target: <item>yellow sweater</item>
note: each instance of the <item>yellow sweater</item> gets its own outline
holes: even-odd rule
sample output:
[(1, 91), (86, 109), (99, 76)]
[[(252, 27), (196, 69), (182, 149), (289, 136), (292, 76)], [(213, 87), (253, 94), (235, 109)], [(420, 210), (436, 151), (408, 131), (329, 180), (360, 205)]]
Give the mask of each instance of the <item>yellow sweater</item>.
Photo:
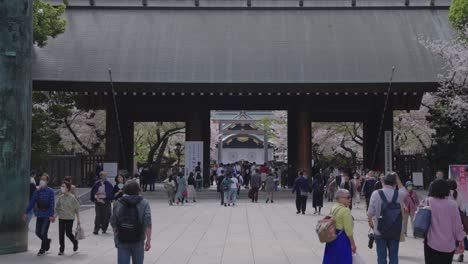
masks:
[(344, 230), (344, 231), (348, 237), (352, 237), (353, 235), (353, 220), (350, 209), (346, 207), (339, 203), (336, 203), (332, 208), (331, 210), (331, 214), (335, 217), (336, 221), (336, 228), (340, 230)]

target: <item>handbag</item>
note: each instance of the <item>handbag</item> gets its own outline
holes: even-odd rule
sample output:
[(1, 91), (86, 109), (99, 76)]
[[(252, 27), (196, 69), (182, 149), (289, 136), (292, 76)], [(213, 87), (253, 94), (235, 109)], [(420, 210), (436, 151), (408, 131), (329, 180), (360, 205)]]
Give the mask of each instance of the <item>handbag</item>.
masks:
[(352, 259), (352, 264), (365, 264), (365, 262), (363, 258), (357, 253), (355, 254), (353, 254)]
[(426, 238), (426, 236), (431, 224), (431, 211), (428, 200), (426, 200), (426, 206), (419, 208), (416, 213), (413, 225), (413, 229), (414, 231), (413, 233), (414, 237), (419, 238)]
[(253, 199), (253, 189), (250, 189), (248, 192), (248, 197), (249, 199)]
[(85, 238), (85, 234), (84, 229), (80, 226), (82, 225), (77, 225), (75, 232), (75, 239), (78, 240), (83, 240)]
[(186, 189), (183, 193), (183, 197), (187, 197), (188, 193)]

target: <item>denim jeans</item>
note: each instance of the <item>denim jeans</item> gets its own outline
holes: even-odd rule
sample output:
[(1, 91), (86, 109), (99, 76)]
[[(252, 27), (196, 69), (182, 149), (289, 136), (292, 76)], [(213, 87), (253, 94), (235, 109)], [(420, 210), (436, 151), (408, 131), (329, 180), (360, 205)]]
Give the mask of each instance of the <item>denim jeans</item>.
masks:
[(378, 236), (375, 237), (377, 256), (377, 263), (380, 264), (387, 264), (387, 251), (388, 253), (389, 264), (398, 264), (398, 260), (399, 242), (398, 240), (387, 240), (382, 238)]
[(229, 194), (231, 195), (229, 195), (231, 203), (236, 203), (237, 195), (237, 193), (238, 189), (236, 188), (231, 188)]
[(50, 223), (49, 217), (37, 217), (36, 224), (36, 228), (35, 232), (38, 238), (41, 239), (41, 249), (45, 250), (49, 247), (48, 234)]
[(144, 241), (128, 244), (120, 244), (117, 246), (118, 260), (118, 264), (130, 264), (130, 259), (132, 260), (132, 264), (143, 264), (144, 256)]

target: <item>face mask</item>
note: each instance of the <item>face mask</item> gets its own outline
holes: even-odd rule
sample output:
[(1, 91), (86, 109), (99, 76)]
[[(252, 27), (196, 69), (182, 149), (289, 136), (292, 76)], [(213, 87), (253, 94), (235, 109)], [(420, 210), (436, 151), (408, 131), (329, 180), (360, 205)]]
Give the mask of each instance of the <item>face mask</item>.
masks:
[(105, 182), (104, 181), (106, 180), (106, 176), (102, 176), (101, 179), (101, 181)]
[(40, 179), (39, 185), (41, 188), (45, 187), (47, 185), (45, 181), (41, 180)]
[(65, 193), (66, 191), (65, 187), (61, 187), (61, 193)]
[(119, 189), (123, 189), (124, 185), (125, 184), (119, 183), (118, 186)]
[(408, 186), (407, 189), (409, 191), (413, 190), (413, 187), (412, 186)]

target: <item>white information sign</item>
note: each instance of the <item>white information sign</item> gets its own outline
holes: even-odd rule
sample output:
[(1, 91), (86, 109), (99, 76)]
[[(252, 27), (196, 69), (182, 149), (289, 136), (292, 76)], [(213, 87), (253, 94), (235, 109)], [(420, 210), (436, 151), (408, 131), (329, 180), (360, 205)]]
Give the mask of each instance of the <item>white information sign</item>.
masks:
[(423, 187), (423, 173), (421, 172), (413, 172), (412, 175), (413, 185), (416, 187)]
[(392, 145), (393, 140), (392, 135), (392, 131), (385, 131), (384, 134), (384, 145), (385, 169), (385, 173), (390, 172), (388, 171), (393, 171), (392, 160), (393, 162), (393, 143)]
[(200, 161), (201, 166), (201, 171), (203, 171), (203, 141), (186, 141), (185, 144), (185, 175), (188, 176), (190, 172), (194, 172), (196, 167)]
[(103, 165), (103, 171), (107, 172), (108, 177), (107, 180), (114, 185), (115, 183), (115, 178), (118, 174), (118, 163), (108, 162), (104, 162)]

